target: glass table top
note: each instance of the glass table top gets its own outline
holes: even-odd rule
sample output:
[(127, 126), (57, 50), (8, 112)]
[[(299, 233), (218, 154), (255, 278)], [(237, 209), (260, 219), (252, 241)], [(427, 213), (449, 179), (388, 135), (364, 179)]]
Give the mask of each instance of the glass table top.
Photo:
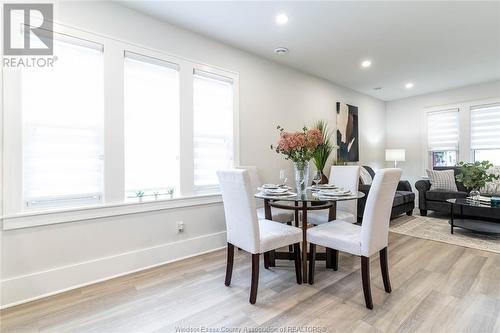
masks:
[(271, 195), (260, 192), (256, 193), (255, 196), (256, 198), (265, 199), (284, 201), (291, 201), (314, 202), (337, 201), (342, 201), (353, 200), (361, 198), (365, 196), (365, 194), (361, 192), (352, 193), (348, 195), (330, 196), (319, 196), (316, 191), (306, 190), (306, 192), (298, 196), (295, 192), (292, 192), (288, 195)]

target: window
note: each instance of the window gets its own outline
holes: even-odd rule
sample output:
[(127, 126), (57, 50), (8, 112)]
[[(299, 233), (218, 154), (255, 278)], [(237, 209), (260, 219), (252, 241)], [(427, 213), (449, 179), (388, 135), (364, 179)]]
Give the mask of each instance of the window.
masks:
[(195, 70), (194, 75), (193, 89), (194, 147), (194, 187), (199, 189), (216, 186), (218, 182), (215, 170), (234, 166), (233, 145), (233, 113), (234, 109), (233, 92), (233, 83), (232, 79), (217, 75), (201, 71)]
[(127, 197), (157, 197), (179, 189), (179, 74), (177, 65), (164, 61), (132, 53), (126, 51), (124, 66), (124, 101), (125, 123), (125, 188)]
[(103, 171), (103, 124), (104, 120), (103, 87), (103, 50), (101, 45), (88, 42), (74, 38), (59, 36), (54, 41), (54, 51), (57, 56), (57, 62), (53, 67), (37, 68), (22, 68), (20, 75), (20, 90), (22, 119), (23, 151), (22, 163), (23, 177), (23, 200), (26, 207), (39, 206), (59, 206), (98, 202), (102, 199)]
[[(85, 211), (102, 208), (88, 206), (101, 204), (121, 207), (121, 203), (162, 200), (178, 197), (193, 197), (201, 193), (216, 193), (218, 183), (215, 171), (220, 168), (231, 167), (238, 156), (234, 134), (238, 132), (233, 126), (237, 124), (238, 74), (218, 68), (214, 68), (161, 52), (64, 26), (55, 25), (54, 54), (57, 58), (51, 66), (12, 67), (3, 69), (3, 161), (4, 182), (3, 213), (11, 216), (28, 212), (30, 216), (38, 216), (38, 211), (77, 208), (86, 204)], [(160, 209), (192, 202), (219, 202), (219, 197), (204, 196), (176, 202), (149, 204), (139, 207), (128, 206), (127, 211), (144, 211), (151, 208)], [(62, 219), (72, 220), (71, 214), (63, 213)], [(102, 212), (114, 210), (107, 207)], [(81, 218), (83, 213), (74, 215)]]
[(500, 103), (494, 104), (479, 106), (474, 106), (470, 108), (471, 128), (471, 146), (474, 161), (480, 161), (487, 160), (496, 165), (500, 165)]
[(457, 159), (459, 144), (459, 114), (458, 109), (453, 109), (449, 110), (428, 112), (427, 119), (428, 150), (432, 167), (437, 166), (452, 166), (457, 163)]

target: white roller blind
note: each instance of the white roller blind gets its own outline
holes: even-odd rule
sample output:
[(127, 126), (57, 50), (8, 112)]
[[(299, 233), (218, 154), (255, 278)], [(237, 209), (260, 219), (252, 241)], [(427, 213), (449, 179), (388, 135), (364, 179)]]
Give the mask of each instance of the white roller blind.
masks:
[(195, 71), (193, 85), (194, 129), (194, 183), (195, 187), (202, 187), (213, 186), (218, 184), (216, 173), (218, 169), (233, 167), (233, 111), (234, 107), (233, 98), (233, 83), (231, 79), (226, 77), (216, 75), (200, 71)]
[(21, 87), (23, 130), (23, 195), (26, 206), (47, 205), (70, 205), (100, 201), (102, 196), (103, 170), (103, 123), (104, 119), (103, 88), (103, 69), (102, 48), (84, 46), (80, 43), (71, 43), (72, 39), (61, 41), (57, 39), (54, 42), (54, 53), (58, 57), (53, 67), (45, 67), (23, 68), (21, 74)]
[(429, 151), (458, 151), (459, 143), (459, 113), (458, 109), (449, 109), (451, 110), (435, 111), (427, 113), (428, 147)]
[(124, 63), (124, 102), (125, 124), (125, 189), (129, 197), (134, 196), (134, 192), (143, 191), (148, 196), (155, 192), (163, 193), (170, 188), (179, 189), (179, 124), (180, 104), (179, 97), (179, 74), (177, 65), (154, 58), (126, 52)]
[(471, 149), (475, 150), (480, 149), (491, 149), (500, 148), (500, 104), (495, 104), (472, 107), (471, 110)]

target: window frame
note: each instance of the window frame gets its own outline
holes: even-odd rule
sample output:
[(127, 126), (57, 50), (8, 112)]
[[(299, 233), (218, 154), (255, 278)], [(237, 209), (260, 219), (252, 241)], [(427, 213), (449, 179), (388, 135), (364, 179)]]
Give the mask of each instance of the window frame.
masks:
[[(470, 105), (469, 110), (469, 134), (472, 140), (472, 116), (473, 110), (471, 109), (475, 109), (483, 107), (487, 107), (493, 105), (498, 105), (500, 108), (500, 99), (499, 99), (495, 101), (497, 102), (492, 102), (492, 100), (473, 103)], [(471, 141), (470, 150), (470, 162), (475, 162), (475, 159), (476, 151), (487, 150), (500, 150), (500, 145), (497, 147), (491, 148), (487, 148), (475, 149), (472, 147), (472, 143)]]
[[(208, 204), (215, 204), (221, 202), (220, 192), (218, 188), (200, 192), (194, 189), (193, 134), (193, 74), (195, 69), (233, 79), (233, 153), (235, 166), (239, 165), (239, 73), (167, 53), (167, 52), (54, 22), (54, 32), (103, 45), (104, 91), (104, 162), (102, 203), (75, 207), (62, 206), (43, 209), (27, 209), (23, 207), (22, 180), (22, 146), (22, 140), (16, 133), (22, 133), (20, 115), (15, 111), (20, 109), (20, 96), (14, 94), (12, 83), (16, 82), (15, 71), (3, 68), (0, 85), (3, 89), (4, 96), (3, 111), (3, 150), (2, 181), (3, 185), (2, 198), (2, 209), (0, 219), (4, 221), (3, 229), (12, 229), (56, 223), (84, 220), (92, 218), (125, 214)], [(177, 64), (179, 68), (180, 113), (179, 118), (180, 148), (179, 146), (180, 182), (179, 195), (172, 199), (168, 198), (141, 202), (127, 202), (125, 196), (124, 157), (124, 59), (125, 51)]]
[(434, 168), (433, 163), (432, 155), (433, 151), (429, 150), (428, 125), (428, 120), (429, 114), (434, 113), (450, 111), (456, 110), (458, 113), (458, 145), (457, 150), (445, 150), (448, 151), (456, 151), (457, 155), (457, 161), (460, 160), (460, 154), (462, 150), (461, 132), (463, 127), (462, 125), (461, 118), (463, 113), (460, 107), (456, 105), (447, 105), (445, 106), (439, 106), (425, 109), (424, 113), (423, 122), (424, 133), (423, 138), (425, 143), (424, 148), (425, 153), (424, 154), (425, 157), (424, 162), (424, 170), (430, 168), (431, 170)]
[[(232, 145), (233, 149), (232, 156), (233, 154), (233, 162), (234, 166), (239, 166), (239, 155), (237, 155), (239, 151), (239, 143), (237, 140), (239, 134), (235, 132), (239, 129), (238, 122), (239, 124), (238, 114), (235, 110), (237, 110), (238, 101), (237, 90), (235, 87), (238, 83), (238, 78), (233, 76), (229, 76), (227, 72), (208, 68), (205, 66), (194, 66), (192, 71), (193, 83), (198, 71), (200, 72), (208, 78), (212, 75), (216, 78), (226, 79), (231, 82), (231, 84), (233, 91), (233, 141)], [(194, 141), (191, 148), (193, 155), (192, 161), (193, 159), (192, 186), (191, 184), (192, 193), (197, 193), (201, 194), (208, 193), (220, 192), (220, 188), (218, 184), (214, 185), (195, 185), (194, 176)], [(194, 106), (192, 106), (192, 111), (193, 119), (192, 123), (193, 129), (192, 140), (194, 140)], [(194, 104), (194, 95), (192, 100)], [(190, 90), (194, 93), (194, 89)]]
[[(178, 124), (178, 146), (176, 147), (177, 153), (176, 159), (178, 164), (179, 174), (182, 168), (180, 164), (180, 148), (181, 134), (179, 130), (180, 128), (180, 117), (182, 110), (180, 100), (181, 91), (180, 86), (180, 65), (172, 59), (167, 60), (167, 58), (157, 54), (153, 56), (127, 50), (123, 51), (123, 73), (125, 73), (125, 62), (127, 58), (154, 65), (163, 66), (177, 72), (178, 78), (178, 88), (179, 94), (178, 98), (179, 106), (177, 117)], [(124, 139), (123, 143), (124, 153), (124, 163), (123, 167), (124, 177), (124, 196), (123, 201), (127, 202), (135, 200), (133, 197), (127, 197), (127, 194), (132, 190), (126, 188), (125, 174), (126, 174), (125, 154), (126, 154), (125, 138), (127, 134), (125, 131), (125, 95), (124, 98), (123, 114), (124, 120)], [(125, 91), (125, 77), (123, 81), (124, 93)], [(137, 189), (138, 190), (146, 190), (147, 189)]]
[[(99, 181), (100, 185), (100, 189), (98, 192), (82, 193), (71, 195), (45, 195), (41, 197), (36, 197), (26, 198), (23, 194), (22, 203), (23, 207), (28, 211), (38, 208), (43, 209), (50, 209), (54, 207), (67, 208), (90, 205), (101, 204), (103, 199), (104, 191), (104, 162), (100, 163), (101, 172)], [(79, 37), (72, 36), (65, 33), (54, 32), (54, 35), (58, 35), (54, 39), (62, 43), (69, 44), (73, 46), (94, 50), (100, 53), (102, 64), (102, 74), (104, 71), (104, 45)], [(99, 125), (99, 137), (100, 151), (97, 158), (103, 162), (104, 143), (104, 89), (102, 92), (102, 114), (98, 117), (103, 121)], [(18, 112), (23, 130), (19, 135), (21, 136), (22, 145), (24, 151), (24, 144), (29, 135), (24, 131), (25, 127), (22, 115), (22, 106)], [(16, 86), (16, 94), (21, 91), (20, 86)], [(24, 168), (24, 158), (21, 157), (22, 163), (21, 168)], [(22, 77), (21, 73), (15, 73), (16, 76)], [(24, 170), (20, 170), (23, 174), (24, 181)], [(24, 183), (21, 190), (24, 192)], [(104, 76), (100, 77), (104, 81)], [(21, 156), (25, 152), (21, 151)], [(105, 82), (101, 83), (103, 87)], [(18, 95), (17, 98), (23, 97)]]
[(470, 100), (451, 104), (446, 104), (434, 106), (424, 107), (421, 113), (421, 137), (423, 144), (421, 144), (421, 150), (423, 158), (421, 166), (422, 174), (425, 175), (425, 170), (430, 168), (433, 169), (430, 151), (428, 149), (428, 143), (427, 114), (430, 112), (440, 111), (454, 109), (458, 109), (459, 115), (459, 148), (457, 156), (457, 161), (463, 161), (474, 162), (474, 151), (471, 147), (471, 108), (477, 107), (483, 105), (495, 104), (500, 103), (500, 97), (494, 97), (490, 98)]

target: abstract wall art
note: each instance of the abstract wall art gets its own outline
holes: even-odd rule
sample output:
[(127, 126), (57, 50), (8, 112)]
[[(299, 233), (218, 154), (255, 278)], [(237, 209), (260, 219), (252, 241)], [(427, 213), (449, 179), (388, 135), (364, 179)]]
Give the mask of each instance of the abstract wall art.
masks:
[(358, 108), (359, 107), (339, 102), (337, 102), (336, 105), (337, 144), (339, 147), (337, 150), (337, 162), (359, 162), (359, 144), (358, 121)]

